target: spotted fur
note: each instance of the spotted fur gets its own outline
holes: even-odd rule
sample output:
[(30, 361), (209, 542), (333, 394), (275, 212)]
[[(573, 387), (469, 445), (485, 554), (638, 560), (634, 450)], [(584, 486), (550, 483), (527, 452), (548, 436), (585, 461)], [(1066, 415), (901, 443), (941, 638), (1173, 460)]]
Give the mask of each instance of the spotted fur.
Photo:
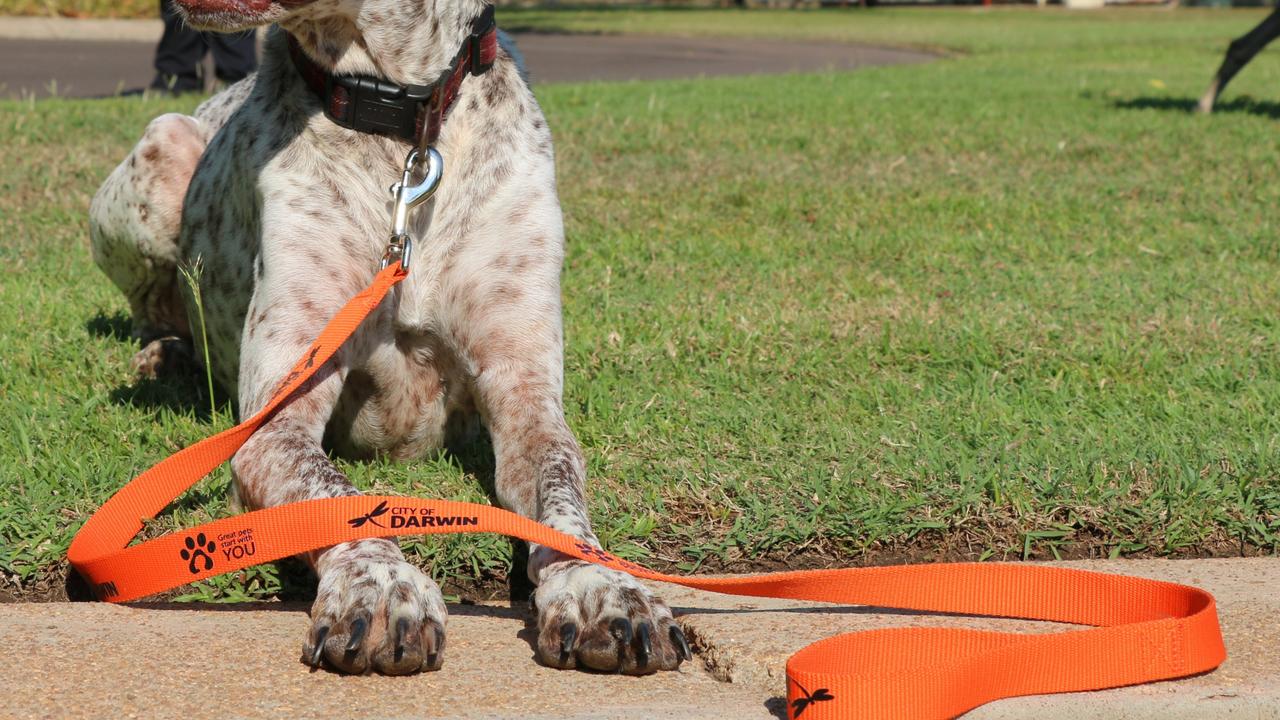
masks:
[[(436, 146), (445, 159), (445, 176), (434, 201), (412, 218), (416, 246), (410, 275), (323, 370), (231, 460), (237, 492), (249, 509), (358, 492), (323, 450), (322, 440), (344, 455), (415, 459), (442, 446), (451, 428), (487, 424), (497, 460), (496, 491), (502, 505), (598, 546), (585, 506), (585, 463), (564, 417), (560, 288), (563, 236), (550, 132), (519, 66), (501, 49), (491, 72), (466, 79)], [(99, 191), (90, 210), (94, 259), (129, 298), (146, 371), (155, 371), (172, 353), (175, 338), (189, 338), (191, 300), (176, 279), (178, 265), (199, 263), (212, 372), (247, 416), (262, 408), (326, 320), (373, 277), (387, 240), (391, 202), (387, 188), (399, 175), (408, 147), (400, 141), (348, 131), (329, 122), (291, 64), (284, 31), (271, 31), (260, 71), (201, 105), (193, 116), (159, 117)], [(480, 0), (182, 0), (192, 23), (225, 31), (272, 21), (296, 37), (310, 57), (334, 73), (374, 74), (401, 84), (429, 84), (446, 69), (483, 5)], [(309, 557), (321, 580), (303, 655), (347, 672), (407, 673), (440, 667), (447, 613), (438, 588), (387, 539), (342, 544)], [(628, 576), (582, 564), (535, 546), (528, 570), (538, 589), (539, 658), (546, 664), (644, 673), (676, 667), (686, 652), (666, 606)]]

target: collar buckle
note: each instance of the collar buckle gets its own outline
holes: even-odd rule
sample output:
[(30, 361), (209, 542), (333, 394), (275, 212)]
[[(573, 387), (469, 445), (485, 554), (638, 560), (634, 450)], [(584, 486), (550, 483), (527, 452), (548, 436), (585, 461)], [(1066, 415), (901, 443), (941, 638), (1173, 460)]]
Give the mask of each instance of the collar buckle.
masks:
[(497, 31), (493, 5), (488, 5), (472, 23), (470, 34), (459, 49), (450, 66), (434, 84), (428, 86), (400, 85), (370, 76), (336, 76), (326, 71), (309, 58), (294, 35), (288, 35), (289, 51), (295, 66), (308, 87), (319, 97), (325, 117), (341, 127), (363, 133), (399, 137), (424, 149), (436, 141), (443, 121), (458, 93), (461, 84), (466, 75), (479, 76), (491, 69), (498, 54)]
[(423, 107), (432, 97), (432, 89), (415, 86), (402, 86), (365, 76), (338, 76), (325, 74), (326, 116), (340, 126), (360, 132), (406, 136), (413, 136), (416, 132)]

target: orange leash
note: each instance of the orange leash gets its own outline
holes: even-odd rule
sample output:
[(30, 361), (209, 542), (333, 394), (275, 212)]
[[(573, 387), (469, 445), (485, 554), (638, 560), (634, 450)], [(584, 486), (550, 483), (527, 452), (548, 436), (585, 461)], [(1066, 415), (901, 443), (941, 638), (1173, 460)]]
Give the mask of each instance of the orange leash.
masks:
[(1226, 658), (1213, 596), (1197, 588), (1137, 578), (1074, 570), (1010, 564), (950, 564), (788, 572), (728, 578), (668, 576), (625, 561), (526, 518), (491, 506), (401, 497), (357, 496), (308, 501), (251, 512), (129, 546), (146, 521), (227, 459), (335, 352), (405, 273), (398, 262), (378, 274), (371, 286), (349, 301), (324, 330), (265, 409), (243, 423), (189, 447), (160, 462), (120, 490), (86, 522), (69, 547), (68, 560), (104, 600), (123, 603), (201, 579), (352, 540), (389, 536), (470, 532), (502, 533), (643, 578), (721, 593), (939, 612), (1041, 620), (1095, 627), (1038, 635), (939, 628), (902, 628), (850, 633), (820, 641), (799, 651), (787, 663), (789, 717), (814, 720), (951, 718), (995, 699), (1022, 695), (1093, 690), (1188, 676), (1214, 669)]

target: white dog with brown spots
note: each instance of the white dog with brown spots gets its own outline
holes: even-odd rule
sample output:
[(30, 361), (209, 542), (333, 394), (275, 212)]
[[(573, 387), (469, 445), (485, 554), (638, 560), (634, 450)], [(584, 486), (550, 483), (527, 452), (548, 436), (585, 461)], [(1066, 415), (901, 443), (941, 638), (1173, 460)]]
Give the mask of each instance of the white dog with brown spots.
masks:
[[(549, 129), (513, 55), (495, 42), (491, 7), (475, 0), (178, 0), (191, 25), (225, 32), (273, 23), (260, 72), (207, 101), (192, 116), (166, 115), (152, 121), (136, 148), (103, 184), (90, 208), (94, 259), (127, 296), (142, 349), (134, 361), (140, 372), (154, 373), (191, 341), (191, 299), (177, 276), (180, 265), (200, 263), (211, 370), (247, 417), (262, 407), (326, 321), (375, 275), (386, 248), (392, 199), (386, 188), (400, 178), (409, 150), (430, 143), (444, 158), (446, 172), (432, 203), (411, 218), (409, 229), (416, 242), (408, 277), (321, 372), (235, 455), (231, 463), (240, 500), (252, 509), (358, 492), (330, 460), (321, 442), (347, 456), (419, 458), (480, 421), (489, 429), (496, 458), (496, 494), (503, 506), (598, 546), (586, 513), (583, 455), (563, 416), (560, 284), (564, 240)], [(447, 611), (437, 585), (386, 539), (345, 543), (309, 556), (320, 582), (302, 658), (346, 672), (412, 673), (442, 666)], [(528, 570), (536, 589), (539, 659), (548, 665), (643, 673), (676, 668), (690, 649), (665, 604), (632, 578), (533, 546)]]

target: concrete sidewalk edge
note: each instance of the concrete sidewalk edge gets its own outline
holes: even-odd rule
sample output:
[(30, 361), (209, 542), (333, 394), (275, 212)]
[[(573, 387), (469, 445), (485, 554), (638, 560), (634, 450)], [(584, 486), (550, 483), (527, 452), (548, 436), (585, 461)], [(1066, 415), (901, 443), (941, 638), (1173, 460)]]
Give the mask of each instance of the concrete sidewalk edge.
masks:
[[(0, 686), (0, 706), (15, 717), (49, 718), (144, 717), (222, 718), (231, 697), (238, 718), (349, 716), (355, 707), (388, 718), (464, 717), (541, 719), (590, 718), (765, 720), (782, 716), (785, 659), (805, 644), (839, 633), (884, 627), (942, 625), (1036, 633), (1068, 627), (1017, 620), (933, 615), (713, 594), (663, 584), (658, 588), (695, 644), (696, 658), (678, 671), (637, 678), (553, 670), (533, 663), (534, 632), (526, 605), (450, 605), (448, 658), (442, 671), (410, 678), (350, 677), (308, 672), (297, 660), (308, 622), (305, 603), (274, 603), (226, 609), (158, 603), (117, 606), (98, 603), (0, 604), (0, 646), (22, 661)], [(1014, 698), (988, 704), (965, 715), (966, 720), (1081, 720), (1193, 720), (1226, 717), (1242, 720), (1280, 719), (1280, 558), (1191, 561), (1133, 560), (1059, 563), (1065, 566), (1158, 579), (1198, 586), (1216, 595), (1229, 658), (1218, 670), (1189, 678), (1096, 692)]]

